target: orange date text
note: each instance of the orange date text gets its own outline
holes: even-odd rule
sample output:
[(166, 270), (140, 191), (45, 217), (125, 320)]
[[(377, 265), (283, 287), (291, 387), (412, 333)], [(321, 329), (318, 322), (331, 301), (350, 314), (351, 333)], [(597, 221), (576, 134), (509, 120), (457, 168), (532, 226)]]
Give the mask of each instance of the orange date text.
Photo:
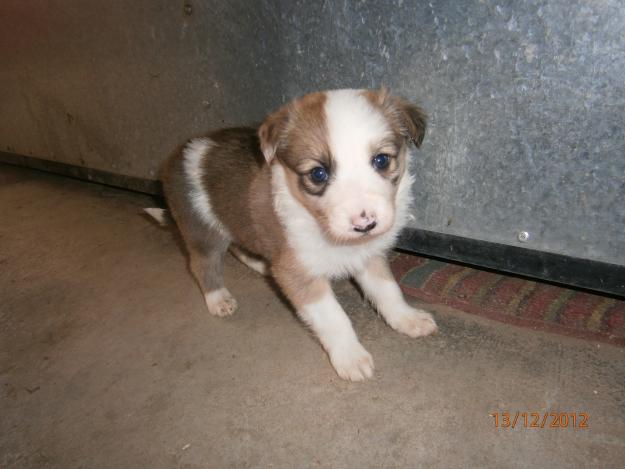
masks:
[(494, 412), (490, 414), (494, 421), (495, 428), (538, 428), (542, 429), (549, 428), (557, 428), (562, 429), (566, 428), (583, 429), (587, 429), (589, 425), (589, 417), (587, 413), (583, 412), (511, 412), (503, 411), (501, 412)]

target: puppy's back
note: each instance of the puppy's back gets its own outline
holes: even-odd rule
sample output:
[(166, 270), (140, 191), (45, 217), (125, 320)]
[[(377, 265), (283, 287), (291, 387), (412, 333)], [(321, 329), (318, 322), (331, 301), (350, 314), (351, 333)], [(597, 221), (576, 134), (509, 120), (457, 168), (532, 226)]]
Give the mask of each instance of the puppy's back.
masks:
[(166, 198), (179, 226), (183, 229), (185, 225), (199, 224), (217, 229), (228, 239), (261, 256), (270, 259), (282, 235), (272, 205), (270, 171), (261, 151), (256, 129), (243, 127), (218, 130), (205, 137), (190, 140), (182, 151), (173, 156), (166, 164), (163, 182)]

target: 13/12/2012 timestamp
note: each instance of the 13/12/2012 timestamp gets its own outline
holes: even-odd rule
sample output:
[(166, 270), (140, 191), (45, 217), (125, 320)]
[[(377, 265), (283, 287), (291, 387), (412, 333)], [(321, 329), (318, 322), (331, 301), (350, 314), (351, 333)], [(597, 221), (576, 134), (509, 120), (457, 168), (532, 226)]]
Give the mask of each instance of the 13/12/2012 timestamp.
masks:
[(583, 412), (510, 412), (504, 411), (502, 412), (494, 412), (489, 414), (494, 420), (494, 424), (496, 428), (538, 428), (542, 429), (547, 428), (564, 428), (589, 429), (589, 417), (587, 413)]

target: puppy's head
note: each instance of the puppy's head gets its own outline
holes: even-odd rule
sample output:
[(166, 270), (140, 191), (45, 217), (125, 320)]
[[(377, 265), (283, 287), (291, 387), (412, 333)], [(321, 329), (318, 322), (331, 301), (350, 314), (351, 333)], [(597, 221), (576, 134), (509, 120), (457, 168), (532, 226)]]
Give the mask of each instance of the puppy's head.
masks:
[(423, 139), (426, 126), (425, 114), (419, 107), (391, 95), (384, 89), (379, 91), (361, 90), (339, 90), (309, 94), (283, 107), (266, 118), (259, 128), (261, 147), (268, 164), (279, 164), (284, 167), (289, 191), (315, 218), (329, 239), (338, 243), (356, 243), (387, 232), (393, 225), (395, 218), (395, 205), (397, 188), (406, 170), (407, 145), (412, 142), (419, 147)]

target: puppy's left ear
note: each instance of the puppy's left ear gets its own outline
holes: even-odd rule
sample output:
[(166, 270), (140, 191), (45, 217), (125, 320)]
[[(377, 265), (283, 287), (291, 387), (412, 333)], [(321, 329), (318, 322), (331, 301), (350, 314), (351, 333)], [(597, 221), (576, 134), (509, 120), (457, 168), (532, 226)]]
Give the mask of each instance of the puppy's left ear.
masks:
[(414, 143), (418, 149), (421, 145), (424, 138), (427, 125), (427, 117), (423, 109), (408, 101), (400, 98), (395, 98), (395, 103), (400, 113), (403, 125), (404, 134)]
[(419, 148), (422, 143), (425, 135), (427, 124), (427, 116), (423, 109), (412, 103), (404, 99), (392, 95), (386, 87), (382, 86), (379, 91), (368, 92), (371, 99), (382, 107), (386, 115), (392, 120), (399, 130), (402, 135), (409, 139)]
[(260, 141), (260, 146), (266, 161), (269, 165), (274, 158), (285, 136), (287, 126), (290, 112), (290, 106), (286, 105), (266, 117), (258, 129), (258, 134)]
[(423, 142), (423, 138), (425, 137), (425, 130), (427, 127), (427, 116), (424, 110), (417, 105), (403, 99), (393, 97), (392, 99), (392, 107), (394, 107), (400, 119), (401, 133), (411, 140), (418, 149)]

